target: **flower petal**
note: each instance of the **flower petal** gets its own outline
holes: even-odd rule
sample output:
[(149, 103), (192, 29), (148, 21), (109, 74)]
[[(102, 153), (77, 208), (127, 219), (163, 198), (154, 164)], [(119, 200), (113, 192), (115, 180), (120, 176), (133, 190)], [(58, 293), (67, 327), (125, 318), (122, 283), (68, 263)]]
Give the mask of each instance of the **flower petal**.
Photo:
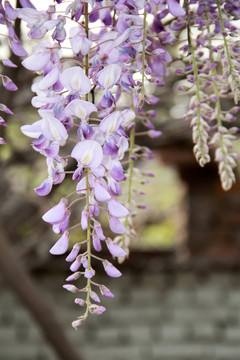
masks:
[(47, 178), (40, 186), (34, 189), (35, 193), (40, 196), (45, 196), (49, 194), (51, 192), (53, 183), (52, 179), (48, 178)]
[(104, 186), (97, 181), (95, 181), (94, 191), (95, 193), (95, 197), (97, 201), (101, 202), (105, 202), (111, 199), (111, 197), (107, 190), (106, 190)]
[(97, 109), (95, 105), (87, 101), (81, 100), (79, 99), (75, 99), (69, 103), (65, 110), (65, 114), (68, 116), (75, 116), (83, 120), (87, 119), (91, 113), (97, 111)]
[(41, 123), (41, 127), (43, 135), (48, 139), (52, 141), (56, 141), (59, 145), (64, 145), (68, 137), (68, 133), (64, 125), (57, 119), (53, 116), (49, 114), (44, 114), (44, 116)]
[(69, 231), (65, 232), (55, 244), (50, 250), (49, 252), (54, 255), (61, 255), (65, 253), (68, 249), (69, 243)]
[(127, 231), (125, 227), (118, 219), (119, 218), (114, 217), (110, 217), (109, 222), (109, 224), (111, 231), (117, 234), (123, 234), (127, 232), (125, 231)]
[(111, 215), (118, 218), (120, 217), (124, 217), (128, 215), (129, 213), (129, 211), (120, 203), (116, 200), (112, 198), (112, 199), (108, 201), (108, 209)]
[(120, 277), (122, 275), (121, 272), (108, 261), (106, 260), (105, 260), (101, 263), (103, 263), (103, 266), (108, 276), (115, 278)]
[(53, 225), (59, 223), (64, 219), (66, 211), (66, 205), (65, 200), (61, 200), (59, 204), (56, 205), (45, 213), (42, 217), (43, 220)]
[(122, 72), (121, 66), (117, 64), (110, 64), (98, 73), (97, 80), (100, 86), (106, 89), (109, 89), (119, 82)]
[(101, 164), (103, 156), (103, 153), (101, 145), (96, 141), (94, 140), (84, 140), (80, 142), (73, 148), (71, 155), (71, 157), (75, 158), (82, 166), (96, 168)]
[(23, 59), (22, 65), (29, 70), (34, 71), (39, 71), (43, 69), (48, 63), (50, 60), (51, 54), (48, 52), (45, 53), (41, 52), (43, 53), (38, 53), (31, 55), (24, 60)]
[(109, 238), (108, 237), (105, 241), (109, 250), (110, 253), (114, 256), (119, 257), (123, 257), (127, 255), (126, 251), (123, 250), (120, 246), (115, 243)]
[(91, 88), (91, 83), (89, 79), (85, 74), (82, 69), (78, 66), (74, 66), (67, 69), (63, 71), (60, 77), (60, 80), (63, 86), (68, 90), (72, 92), (77, 92), (81, 95), (84, 95), (90, 92)]
[(183, 16), (186, 14), (185, 10), (181, 7), (177, 0), (168, 0), (168, 9), (170, 13), (174, 16), (178, 17)]

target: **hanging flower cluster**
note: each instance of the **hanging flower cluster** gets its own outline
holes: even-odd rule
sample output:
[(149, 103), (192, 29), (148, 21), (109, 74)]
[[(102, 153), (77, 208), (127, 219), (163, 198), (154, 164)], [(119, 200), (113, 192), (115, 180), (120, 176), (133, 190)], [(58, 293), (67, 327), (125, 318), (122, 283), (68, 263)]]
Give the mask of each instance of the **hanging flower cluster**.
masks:
[[(232, 98), (236, 105), (240, 99), (240, 60), (239, 25), (237, 21), (240, 17), (240, 1), (190, 1), (187, 10), (187, 19), (188, 45), (181, 48), (186, 65), (185, 72), (187, 76), (188, 85), (180, 89), (193, 93), (190, 103), (190, 108), (185, 118), (190, 120), (193, 132), (194, 152), (196, 158), (200, 165), (203, 166), (210, 161), (210, 146), (214, 144), (215, 150), (215, 159), (218, 165), (221, 182), (224, 190), (229, 190), (235, 181), (235, 175), (233, 170), (236, 166), (237, 155), (233, 148), (233, 142), (237, 140), (236, 133), (239, 129), (230, 125), (236, 119), (235, 115), (240, 109), (238, 106), (233, 106), (227, 110), (223, 108), (221, 99), (229, 98), (231, 103)], [(177, 73), (183, 73), (182, 69), (177, 69)]]
[[(0, 24), (5, 26), (7, 30), (9, 42), (11, 50), (15, 55), (20, 56), (27, 56), (27, 52), (22, 46), (20, 40), (16, 34), (14, 28), (14, 22), (17, 18), (18, 15), (16, 9), (13, 8), (9, 2), (10, 1), (5, 1), (4, 8), (2, 2), (0, 2)], [(14, 82), (7, 76), (3, 74), (0, 74), (0, 79), (1, 77), (2, 84), (6, 90), (11, 91), (15, 91), (19, 89)], [(0, 103), (0, 111), (8, 115), (13, 115), (13, 112), (4, 104)], [(10, 67), (14, 68), (18, 66), (8, 59), (3, 59), (2, 62), (5, 67)], [(6, 121), (0, 115), (0, 126), (7, 126)], [(0, 144), (5, 144), (5, 140), (0, 137)]]
[[(106, 310), (100, 303), (99, 293), (108, 298), (115, 296), (107, 287), (94, 281), (94, 262), (99, 260), (108, 276), (116, 278), (122, 274), (111, 262), (95, 254), (100, 252), (104, 243), (112, 255), (121, 261), (128, 255), (130, 240), (134, 236), (132, 186), (135, 170), (134, 161), (138, 159), (150, 160), (153, 154), (149, 149), (135, 144), (135, 122), (139, 119), (147, 129), (144, 133), (153, 139), (162, 133), (155, 129), (152, 120), (157, 115), (155, 110), (144, 111), (144, 104), (157, 104), (158, 98), (150, 93), (146, 84), (151, 83), (156, 86), (164, 86), (164, 78), (169, 75), (169, 64), (173, 61), (169, 49), (175, 46), (180, 32), (187, 28), (188, 38), (180, 50), (187, 64), (185, 70), (177, 68), (177, 73), (186, 73), (189, 86), (183, 85), (182, 89), (193, 92), (189, 111), (185, 118), (190, 119), (193, 130), (194, 152), (201, 166), (210, 161), (209, 145), (214, 143), (221, 178), (224, 189), (229, 189), (235, 179), (233, 169), (236, 165), (236, 155), (232, 149), (236, 127), (227, 128), (222, 123), (234, 120), (238, 107), (234, 107), (228, 112), (221, 109), (220, 97), (234, 97), (235, 101), (239, 100), (240, 45), (237, 39), (238, 31), (236, 21), (240, 16), (240, 1), (185, 1), (184, 7), (176, 0), (118, 0), (107, 1), (91, 0), (57, 1), (45, 11), (38, 11), (29, 0), (20, 0), (21, 8), (13, 9), (7, 0), (0, 8), (0, 22), (8, 26), (10, 47), (14, 53), (20, 56), (27, 55), (15, 34), (12, 22), (18, 17), (27, 24), (29, 38), (40, 40), (31, 54), (22, 61), (23, 66), (39, 75), (31, 88), (35, 95), (32, 99), (32, 104), (38, 111), (40, 119), (31, 125), (23, 125), (21, 131), (32, 139), (32, 148), (46, 158), (48, 176), (35, 191), (39, 196), (47, 196), (54, 186), (63, 182), (66, 176), (71, 176), (76, 189), (61, 199), (59, 203), (43, 215), (43, 220), (52, 225), (53, 232), (59, 235), (59, 239), (49, 251), (56, 256), (68, 252), (71, 232), (79, 226), (86, 232), (86, 239), (74, 245), (65, 260), (70, 263), (71, 274), (66, 280), (65, 289), (81, 296), (75, 299), (75, 303), (85, 307), (85, 313), (72, 323), (75, 328), (82, 324), (90, 313), (98, 316)], [(101, 213), (107, 214), (110, 231), (117, 236), (113, 238), (105, 236), (99, 217)], [(82, 208), (78, 224), (72, 224), (71, 210), (80, 203)], [(122, 204), (118, 197), (122, 194), (121, 184), (124, 180), (128, 182), (127, 204)], [(11, 80), (4, 80), (8, 90), (16, 90)], [(64, 171), (69, 163), (74, 165), (74, 171)], [(84, 282), (82, 289), (75, 285), (77, 279)], [(128, 169), (123, 168), (123, 162), (128, 164)], [(0, 110), (10, 111), (3, 106)], [(7, 61), (6, 66), (14, 66)]]

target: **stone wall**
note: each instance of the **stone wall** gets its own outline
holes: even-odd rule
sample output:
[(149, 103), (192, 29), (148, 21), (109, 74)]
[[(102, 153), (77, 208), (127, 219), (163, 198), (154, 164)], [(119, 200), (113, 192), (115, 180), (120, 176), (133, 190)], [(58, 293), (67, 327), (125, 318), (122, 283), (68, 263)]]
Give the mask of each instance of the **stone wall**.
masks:
[[(153, 269), (143, 273), (129, 270), (122, 278), (113, 280), (104, 278), (100, 278), (115, 294), (115, 299), (103, 301), (108, 310), (100, 317), (90, 317), (84, 326), (77, 331), (71, 328), (71, 323), (83, 309), (73, 303), (74, 296), (61, 288), (65, 275), (60, 273), (37, 274), (36, 278), (44, 293), (55, 308), (55, 312), (72, 342), (84, 359), (89, 360), (160, 360), (235, 360), (240, 358), (240, 270), (204, 272), (200, 271), (157, 271)], [(28, 312), (5, 286), (1, 283), (0, 300), (0, 360), (57, 360), (54, 352), (45, 341), (37, 325)]]

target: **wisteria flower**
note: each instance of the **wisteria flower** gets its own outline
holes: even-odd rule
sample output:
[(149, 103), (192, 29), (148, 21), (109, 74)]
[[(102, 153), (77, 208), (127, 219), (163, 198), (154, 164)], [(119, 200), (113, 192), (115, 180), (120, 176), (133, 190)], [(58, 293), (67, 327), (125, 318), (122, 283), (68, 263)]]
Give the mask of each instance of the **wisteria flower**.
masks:
[(63, 71), (61, 75), (60, 76), (60, 80), (63, 86), (72, 93), (76, 92), (80, 95), (84, 95), (90, 92), (91, 88), (91, 83), (89, 79), (85, 74), (81, 68), (80, 66), (73, 66)]
[(67, 106), (65, 110), (65, 114), (68, 116), (75, 116), (81, 119), (81, 120), (85, 120), (88, 119), (89, 115), (93, 112), (97, 111), (97, 109), (95, 105), (90, 102), (78, 99), (74, 99), (74, 100), (70, 102)]
[(101, 145), (96, 141), (94, 140), (85, 140), (80, 142), (76, 145), (72, 151), (71, 156), (71, 157), (75, 158), (82, 167), (96, 168), (101, 164), (103, 157), (103, 153)]
[(119, 82), (122, 72), (121, 66), (117, 64), (110, 64), (102, 70), (99, 73), (97, 77), (98, 84), (102, 87), (106, 89), (110, 89), (111, 88)]

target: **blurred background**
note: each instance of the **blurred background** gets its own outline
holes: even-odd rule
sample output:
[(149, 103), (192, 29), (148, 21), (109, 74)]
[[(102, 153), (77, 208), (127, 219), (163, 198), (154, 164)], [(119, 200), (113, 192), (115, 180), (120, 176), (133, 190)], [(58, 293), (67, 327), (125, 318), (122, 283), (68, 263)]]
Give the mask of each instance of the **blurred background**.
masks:
[[(136, 197), (136, 202), (147, 205), (145, 210), (139, 210), (135, 223), (137, 234), (132, 246), (129, 260), (118, 266), (124, 276), (118, 279), (107, 278), (101, 268), (97, 269), (97, 281), (106, 285), (115, 295), (115, 299), (102, 301), (107, 310), (101, 317), (92, 317), (76, 332), (70, 324), (83, 310), (74, 304), (74, 296), (61, 288), (69, 273), (64, 257), (53, 257), (48, 253), (56, 238), (47, 224), (41, 221), (41, 216), (74, 186), (69, 178), (46, 198), (37, 197), (33, 191), (46, 177), (45, 160), (31, 150), (30, 140), (20, 132), (20, 126), (39, 119), (37, 112), (30, 106), (32, 74), (22, 67), (19, 60), (12, 54), (10, 59), (19, 65), (17, 69), (1, 67), (1, 72), (13, 79), (21, 90), (15, 93), (6, 92), (1, 88), (1, 102), (10, 107), (16, 115), (7, 118), (8, 127), (1, 129), (1, 134), (8, 143), (0, 148), (0, 198), (0, 360), (77, 360), (81, 359), (116, 360), (152, 360), (223, 359), (227, 360), (240, 359), (240, 187), (238, 173), (236, 183), (227, 194), (221, 188), (216, 165), (212, 163), (201, 169), (197, 164), (192, 154), (191, 128), (182, 118), (188, 108), (188, 97), (177, 92), (178, 82), (174, 74), (174, 67), (179, 66), (179, 61), (173, 67), (164, 88), (156, 89), (156, 95), (160, 97), (155, 126), (164, 133), (159, 139), (137, 138), (138, 144), (153, 148), (155, 155), (154, 160), (136, 164), (143, 173), (152, 172), (156, 175), (146, 185), (135, 183), (136, 190), (143, 190), (147, 194)], [(9, 56), (4, 38), (1, 44), (3, 58)], [(77, 230), (72, 239), (72, 244), (85, 236)], [(26, 36), (21, 32), (20, 23), (16, 22), (16, 28), (19, 35)], [(236, 143), (236, 151), (240, 146)]]

